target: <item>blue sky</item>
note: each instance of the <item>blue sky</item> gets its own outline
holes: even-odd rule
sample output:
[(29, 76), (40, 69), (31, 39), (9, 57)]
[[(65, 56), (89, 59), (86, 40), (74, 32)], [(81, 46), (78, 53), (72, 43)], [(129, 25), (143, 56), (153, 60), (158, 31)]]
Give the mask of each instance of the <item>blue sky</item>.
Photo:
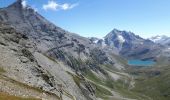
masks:
[[(102, 38), (103, 37), (113, 29), (116, 28), (121, 30), (125, 30), (134, 32), (134, 33), (146, 38), (151, 36), (158, 35), (166, 35), (170, 36), (170, 0), (27, 0), (27, 4), (31, 5), (32, 7), (37, 9), (39, 13), (43, 15), (46, 18), (58, 26), (63, 28), (71, 32), (72, 32), (88, 37), (98, 37)], [(16, 0), (0, 0), (0, 7), (3, 7), (8, 5), (15, 1)], [(50, 2), (48, 1), (53, 1), (53, 7), (49, 6)]]

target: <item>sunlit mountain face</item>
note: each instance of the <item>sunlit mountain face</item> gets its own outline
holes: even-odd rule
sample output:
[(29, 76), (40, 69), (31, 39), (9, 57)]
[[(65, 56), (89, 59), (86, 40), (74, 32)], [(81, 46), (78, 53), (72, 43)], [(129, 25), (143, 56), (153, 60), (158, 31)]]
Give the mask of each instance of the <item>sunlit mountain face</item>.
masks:
[[(170, 100), (170, 86), (169, 82), (170, 78), (170, 43), (170, 38), (167, 36), (157, 36), (146, 39), (132, 32), (119, 30), (114, 28), (102, 38), (94, 37), (84, 37), (75, 33), (70, 32), (53, 24), (54, 22), (48, 20), (44, 17), (24, 0), (18, 0), (6, 7), (0, 9), (0, 92), (0, 100), (7, 100), (8, 97), (11, 100)], [(50, 1), (41, 9), (50, 10), (70, 10), (79, 5), (78, 3), (73, 3), (69, 4), (65, 3), (58, 3), (54, 1)], [(66, 23), (64, 19), (62, 23)]]

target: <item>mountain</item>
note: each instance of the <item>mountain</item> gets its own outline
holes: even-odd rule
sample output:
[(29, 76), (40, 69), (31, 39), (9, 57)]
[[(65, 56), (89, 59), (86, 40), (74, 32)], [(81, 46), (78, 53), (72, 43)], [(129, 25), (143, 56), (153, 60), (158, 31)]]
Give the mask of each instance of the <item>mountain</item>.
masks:
[(116, 47), (118, 50), (120, 55), (121, 55), (127, 58), (128, 59), (152, 59), (152, 60), (156, 59), (158, 53), (162, 51), (161, 50), (162, 47), (156, 44), (150, 40), (141, 38), (140, 36), (133, 34), (135, 33), (124, 31), (122, 31), (115, 29), (113, 30), (105, 36), (105, 43), (111, 47)]
[[(160, 54), (159, 52), (159, 58), (157, 59), (162, 59), (157, 61), (161, 61), (161, 63), (167, 64), (168, 61), (169, 63), (170, 55), (170, 37), (168, 37), (164, 35), (162, 36), (155, 36), (148, 39), (152, 40), (155, 44), (161, 45), (162, 49)], [(163, 59), (165, 60), (162, 60)]]
[[(169, 100), (169, 85), (167, 80), (169, 80), (169, 61), (166, 57), (167, 53), (162, 53), (164, 50), (164, 46), (155, 43), (149, 40), (144, 39), (131, 32), (122, 31), (115, 29), (108, 34), (104, 39), (82, 37), (74, 33), (71, 33), (55, 25), (47, 20), (28, 5), (22, 5), (24, 0), (18, 0), (6, 8), (0, 8), (0, 82), (0, 100), (6, 100), (7, 97), (11, 100), (153, 100)], [(141, 59), (145, 60), (150, 59), (157, 58), (157, 64), (152, 67), (136, 67), (128, 65), (126, 61), (130, 58)]]
[(166, 45), (170, 46), (170, 37), (164, 36), (166, 35), (161, 36), (157, 35), (159, 36), (154, 36), (150, 38), (149, 39), (154, 42), (162, 45)]
[(116, 47), (117, 48), (121, 51), (121, 50), (125, 49), (132, 48), (133, 45), (136, 45), (143, 44), (144, 41), (145, 40), (131, 32), (122, 31), (115, 29), (113, 30), (105, 36), (105, 41), (107, 45)]
[(116, 88), (117, 87), (121, 88), (126, 91), (128, 90), (118, 86), (121, 84), (125, 82), (121, 80), (125, 80), (129, 83), (124, 83), (130, 86), (129, 82), (131, 81), (129, 76), (124, 76), (124, 72), (126, 61), (117, 55), (115, 55), (114, 51), (101, 47), (92, 42), (89, 38), (82, 37), (74, 33), (71, 33), (61, 28), (56, 26), (52, 23), (47, 20), (42, 16), (35, 11), (29, 6), (22, 6), (22, 0), (17, 0), (16, 2), (5, 8), (0, 8), (0, 52), (1, 56), (0, 63), (0, 80), (1, 88), (2, 93), (10, 97), (12, 97), (7, 94), (18, 96), (14, 98), (29, 98), (54, 100), (58, 99), (67, 100), (92, 100), (108, 98), (113, 99), (115, 98), (120, 99), (124, 98), (123, 94), (119, 94)]

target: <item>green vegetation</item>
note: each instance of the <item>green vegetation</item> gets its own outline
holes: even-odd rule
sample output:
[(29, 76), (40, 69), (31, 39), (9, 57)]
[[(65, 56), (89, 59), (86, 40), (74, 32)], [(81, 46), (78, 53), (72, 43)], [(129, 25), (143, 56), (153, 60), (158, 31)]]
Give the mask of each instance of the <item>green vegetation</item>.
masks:
[[(121, 95), (126, 98), (130, 98), (140, 100), (148, 100), (149, 97), (146, 96), (141, 94), (142, 93), (137, 93), (139, 92), (129, 90), (129, 83), (130, 79), (126, 78), (128, 77), (126, 76), (121, 75), (125, 78), (120, 79), (116, 81), (113, 80), (108, 77), (106, 78), (108, 79), (103, 79), (103, 80), (99, 78), (94, 74), (92, 73), (94, 72), (88, 71), (86, 74), (86, 78), (92, 81), (91, 83), (92, 83), (95, 88), (96, 86), (96, 96), (104, 99), (107, 100), (109, 96), (112, 96), (111, 93), (112, 90), (117, 92), (121, 94), (119, 95)], [(127, 82), (124, 81), (127, 80)], [(104, 88), (105, 87), (107, 88)], [(107, 90), (108, 89), (110, 90)]]
[(102, 68), (107, 70), (110, 71), (118, 71), (118, 69), (116, 69), (113, 65), (107, 64), (104, 65), (99, 67), (103, 67)]
[[(118, 80), (117, 82), (113, 82), (114, 86), (114, 90), (121, 94), (122, 95), (128, 98), (133, 98), (139, 100), (170, 100), (170, 68), (168, 65), (167, 67), (163, 66), (162, 65), (164, 64), (160, 64), (159, 63), (159, 67), (161, 65), (162, 66), (160, 68), (156, 66), (155, 67), (147, 68), (140, 68), (142, 69), (132, 68), (128, 69), (127, 72), (132, 74), (135, 78), (135, 88), (129, 90), (128, 86), (130, 85), (126, 84), (123, 84), (126, 82), (122, 81), (126, 79)], [(106, 70), (111, 71), (111, 72), (119, 74), (120, 73), (115, 72), (115, 69), (112, 69), (112, 66), (106, 65), (101, 67), (105, 69)], [(123, 77), (129, 80), (128, 77), (121, 75)], [(165, 65), (168, 64), (167, 62)]]
[[(134, 71), (134, 68), (127, 68), (126, 72), (131, 73), (137, 77), (135, 81), (135, 88), (131, 89), (129, 89), (129, 82), (131, 81), (129, 77), (125, 75), (121, 74), (116, 71), (119, 71), (112, 66), (114, 65), (106, 64), (100, 64), (96, 59), (92, 59), (86, 62), (81, 61), (80, 59), (76, 59), (73, 57), (69, 57), (70, 62), (69, 60), (68, 64), (74, 69), (79, 70), (85, 67), (88, 67), (92, 68), (92, 69), (100, 71), (102, 68), (105, 72), (106, 70), (117, 74), (121, 76), (123, 78), (122, 79), (115, 81), (109, 77), (108, 78), (107, 74), (103, 74), (107, 77), (106, 79), (100, 78), (93, 73), (92, 71), (88, 70), (88, 68), (85, 70), (83, 70), (83, 75), (88, 79), (95, 89), (96, 96), (104, 99), (107, 100), (109, 96), (113, 96), (112, 95), (111, 91), (113, 90), (117, 92), (121, 95), (126, 98), (130, 98), (140, 100), (152, 100), (150, 99), (157, 100), (170, 100), (170, 68), (168, 67), (160, 67), (164, 69), (162, 70), (161, 71), (161, 75), (158, 70), (158, 72), (154, 71), (150, 71), (152, 68), (145, 70), (135, 69)], [(70, 73), (68, 74), (72, 75), (73, 79), (77, 85), (78, 86), (80, 87), (80, 82), (81, 84), (82, 79), (76, 75)], [(126, 66), (128, 66), (126, 60), (123, 59), (115, 55), (113, 55), (118, 61)], [(159, 66), (162, 66), (163, 63), (159, 63)], [(127, 80), (127, 82), (124, 81)]]
[[(100, 86), (99, 84), (94, 83), (90, 82), (93, 85), (93, 87), (95, 87), (96, 95), (97, 97), (100, 97), (100, 98), (107, 98), (108, 96), (112, 96), (112, 93), (110, 91)], [(80, 83), (81, 83), (82, 79), (76, 75), (75, 75), (69, 72), (66, 73), (70, 74), (73, 77), (73, 79), (77, 85), (78, 86), (80, 87)], [(89, 72), (89, 73), (92, 76), (91, 79), (93, 79), (94, 78), (95, 79), (95, 81), (101, 82), (102, 81), (97, 78), (95, 75), (94, 76), (92, 72)], [(92, 77), (94, 77), (92, 78)]]
[(71, 75), (74, 81), (79, 88), (80, 86), (80, 84), (82, 79), (76, 75), (73, 74), (67, 71), (68, 74)]
[(124, 58), (120, 56), (113, 54), (112, 53), (113, 58), (114, 58), (119, 62), (122, 64), (124, 64), (124, 66), (130, 66), (127, 64), (127, 60)]
[(170, 100), (170, 68), (168, 67), (164, 68), (166, 67), (164, 67), (159, 75), (157, 75), (150, 77), (145, 77), (147, 76), (140, 77), (136, 79), (136, 87), (132, 90), (138, 93), (142, 93), (150, 97), (154, 100)]
[[(123, 87), (122, 83), (123, 85), (123, 81), (119, 80), (117, 81), (113, 81), (115, 80), (111, 79), (111, 76), (110, 78), (108, 75), (106, 79), (101, 79), (95, 75), (94, 76), (93, 72), (89, 71), (86, 73), (86, 78), (96, 83), (107, 87), (108, 88), (112, 89), (116, 89), (120, 87)], [(128, 85), (126, 84), (125, 84), (126, 86)]]
[(102, 84), (103, 83), (101, 79), (100, 79), (90, 71), (86, 71), (86, 73), (85, 77), (88, 78), (88, 79), (93, 81), (99, 84)]
[(0, 73), (4, 73), (6, 71), (4, 69), (0, 67)]
[(164, 57), (160, 57), (158, 58), (157, 59), (156, 66), (160, 66), (160, 67), (164, 66), (168, 66), (169, 64), (169, 62), (170, 58)]
[(42, 99), (30, 98), (25, 98), (16, 96), (8, 95), (10, 94), (0, 92), (0, 100), (40, 100)]
[(99, 98), (107, 99), (109, 95), (110, 96), (113, 96), (111, 92), (108, 90), (104, 88), (99, 85), (92, 83), (91, 84), (96, 88), (95, 92), (96, 90), (96, 97), (101, 97)]
[(73, 75), (73, 79), (77, 85), (77, 86), (81, 87), (80, 86), (81, 79), (77, 76)]
[(71, 56), (68, 56), (69, 60), (67, 62), (68, 65), (72, 67), (70, 68), (72, 68), (77, 71), (81, 69), (80, 68), (82, 65), (82, 61), (81, 60), (77, 60), (77, 59)]

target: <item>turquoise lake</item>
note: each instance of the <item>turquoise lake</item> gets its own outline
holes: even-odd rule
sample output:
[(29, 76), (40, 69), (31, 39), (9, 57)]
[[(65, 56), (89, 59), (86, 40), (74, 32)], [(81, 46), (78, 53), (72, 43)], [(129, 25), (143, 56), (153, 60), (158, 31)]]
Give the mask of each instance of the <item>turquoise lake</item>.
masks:
[(151, 66), (155, 64), (157, 62), (155, 62), (151, 60), (145, 60), (147, 61), (139, 60), (129, 60), (128, 63), (129, 65), (136, 66)]

